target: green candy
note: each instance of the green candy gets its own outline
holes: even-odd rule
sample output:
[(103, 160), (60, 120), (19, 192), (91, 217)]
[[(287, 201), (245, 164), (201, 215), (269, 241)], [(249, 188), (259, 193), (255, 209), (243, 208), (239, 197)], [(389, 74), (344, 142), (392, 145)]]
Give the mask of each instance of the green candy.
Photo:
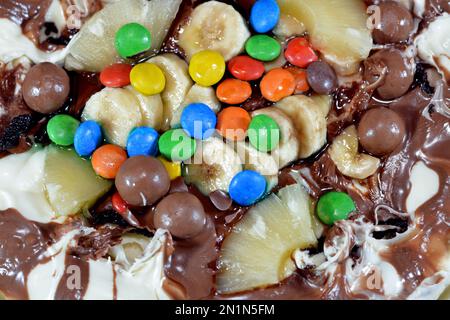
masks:
[(115, 46), (117, 51), (122, 58), (126, 58), (134, 56), (151, 48), (151, 35), (147, 28), (142, 25), (138, 23), (130, 23), (122, 26), (117, 32), (115, 36)]
[(69, 146), (73, 144), (75, 135), (77, 129), (80, 124), (80, 122), (74, 118), (68, 115), (57, 115), (50, 119), (47, 125), (47, 132), (49, 137), (52, 142), (58, 145), (63, 146)]
[(273, 38), (267, 35), (255, 35), (250, 37), (246, 43), (245, 47), (246, 51), (249, 55), (255, 59), (262, 61), (272, 61), (279, 57), (281, 53), (281, 46), (279, 42)]
[(196, 150), (196, 141), (188, 136), (183, 129), (172, 129), (162, 134), (158, 142), (159, 150), (162, 155), (168, 159), (172, 161), (183, 161), (188, 159), (192, 157)]
[(337, 221), (347, 219), (350, 213), (356, 210), (355, 204), (352, 199), (347, 193), (341, 192), (331, 191), (322, 196), (319, 200), (317, 206), (317, 212), (318, 216), (322, 222), (328, 225), (332, 225)]
[(258, 150), (262, 152), (267, 152), (271, 151), (278, 146), (280, 139), (280, 129), (276, 121), (275, 121), (270, 117), (266, 115), (261, 114), (254, 117), (251, 122), (248, 129), (248, 133), (250, 144)]

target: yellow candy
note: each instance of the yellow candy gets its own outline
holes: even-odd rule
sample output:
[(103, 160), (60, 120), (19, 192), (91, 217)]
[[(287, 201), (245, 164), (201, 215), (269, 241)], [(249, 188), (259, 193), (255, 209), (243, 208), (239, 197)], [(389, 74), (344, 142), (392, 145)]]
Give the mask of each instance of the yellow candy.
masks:
[(179, 163), (167, 161), (164, 157), (160, 156), (158, 158), (162, 163), (166, 169), (168, 173), (171, 180), (173, 180), (178, 177), (181, 176), (181, 164)]
[(163, 72), (157, 65), (150, 63), (142, 63), (133, 67), (130, 74), (130, 81), (132, 85), (136, 90), (145, 95), (153, 95), (161, 93), (165, 89), (166, 80)]
[(225, 62), (223, 56), (219, 53), (214, 51), (206, 50), (197, 53), (192, 56), (189, 67), (189, 72), (192, 79), (198, 84), (202, 86), (211, 86), (219, 82), (222, 78), (225, 72)]

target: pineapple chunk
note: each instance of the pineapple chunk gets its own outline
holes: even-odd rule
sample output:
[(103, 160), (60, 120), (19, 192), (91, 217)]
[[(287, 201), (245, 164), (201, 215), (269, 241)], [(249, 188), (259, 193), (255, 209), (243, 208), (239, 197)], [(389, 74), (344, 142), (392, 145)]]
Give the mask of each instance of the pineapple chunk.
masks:
[(296, 184), (281, 189), (277, 195), (273, 194), (253, 207), (234, 228), (224, 241), (218, 263), (219, 269), (216, 280), (217, 291), (222, 294), (226, 294), (268, 286), (279, 282), (287, 277), (295, 271), (295, 265), (291, 256), (296, 249), (304, 249), (316, 246), (317, 242), (313, 227), (311, 205), (311, 199), (302, 186)]
[(65, 216), (77, 213), (92, 206), (95, 202), (111, 188), (112, 182), (104, 179), (96, 175), (89, 161), (80, 158), (73, 150), (61, 148), (53, 145), (48, 148), (48, 152), (45, 163), (44, 186), (49, 203), (59, 216)]
[(366, 6), (362, 0), (279, 0), (278, 2), (282, 13), (291, 15), (305, 25), (307, 31), (310, 35), (313, 47), (321, 52), (324, 59), (331, 64), (340, 75), (351, 75), (359, 70), (360, 62), (367, 58), (372, 48), (372, 39), (371, 32), (367, 27), (367, 21)]

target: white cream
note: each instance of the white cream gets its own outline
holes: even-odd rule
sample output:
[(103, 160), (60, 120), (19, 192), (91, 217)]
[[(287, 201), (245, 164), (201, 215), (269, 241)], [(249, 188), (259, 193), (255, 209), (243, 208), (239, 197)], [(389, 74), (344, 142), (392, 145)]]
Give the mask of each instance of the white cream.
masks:
[(28, 219), (43, 223), (47, 223), (55, 219), (55, 214), (46, 197), (44, 187), (44, 169), (46, 154), (46, 149), (35, 148), (22, 154), (10, 155), (0, 159), (0, 210), (4, 210), (8, 208), (15, 208)]
[(431, 169), (426, 166), (422, 161), (418, 161), (413, 167), (410, 174), (410, 179), (411, 189), (406, 201), (406, 208), (409, 213), (413, 213), (422, 205), (438, 193), (439, 187), (439, 177), (437, 173)]
[[(61, 31), (66, 27), (66, 17), (61, 1), (57, 0), (53, 0), (45, 16), (45, 20), (46, 22), (50, 22), (54, 24), (58, 31), (56, 34), (52, 34), (50, 35), (54, 37), (58, 37), (61, 35)], [(45, 40), (48, 36), (42, 33), (41, 34), (41, 41)]]
[(0, 21), (0, 61), (7, 63), (22, 56), (26, 56), (35, 63), (38, 63), (46, 61), (54, 63), (62, 63), (64, 60), (68, 52), (68, 47), (54, 52), (45, 52), (37, 48), (33, 42), (22, 33), (21, 27), (8, 19), (2, 18)]
[(428, 27), (429, 28), (423, 30), (420, 35), (416, 37), (415, 42), (420, 58), (437, 68), (442, 75), (450, 82), (450, 14), (444, 13), (443, 15), (436, 18)]
[[(130, 267), (125, 267), (109, 259), (89, 260), (89, 280), (84, 299), (89, 300), (109, 300), (114, 298), (114, 286), (117, 291), (117, 300), (149, 300), (172, 299), (162, 287), (165, 280), (164, 269), (164, 247), (169, 233), (164, 230), (158, 230), (152, 239), (148, 239), (142, 255), (133, 262)], [(75, 230), (67, 234), (57, 243), (48, 249), (45, 255), (52, 258), (47, 263), (39, 265), (32, 270), (28, 278), (27, 285), (30, 299), (54, 299), (57, 288), (65, 270), (65, 253), (75, 235), (81, 232), (86, 233), (93, 231), (93, 229), (85, 228), (81, 230)]]

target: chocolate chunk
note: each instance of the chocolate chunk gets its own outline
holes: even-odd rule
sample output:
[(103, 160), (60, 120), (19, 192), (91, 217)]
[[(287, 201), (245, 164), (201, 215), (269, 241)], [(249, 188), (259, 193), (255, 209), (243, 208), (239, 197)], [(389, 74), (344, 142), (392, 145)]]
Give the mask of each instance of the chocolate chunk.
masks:
[(402, 142), (406, 135), (405, 131), (406, 131), (404, 122), (400, 116), (395, 112), (387, 108), (381, 107), (377, 108), (371, 109), (364, 114), (358, 126), (358, 134), (360, 142), (364, 149), (372, 154), (379, 156), (389, 154)]
[(51, 63), (45, 62), (34, 66), (31, 68), (26, 77), (23, 86), (23, 97), (27, 105), (32, 109), (37, 112), (45, 114), (53, 113), (63, 106), (69, 94), (70, 84), (70, 80), (66, 72), (60, 67)]
[(186, 192), (180, 193), (173, 193), (164, 198), (156, 207), (155, 211), (154, 222), (155, 227), (166, 229), (174, 236), (183, 239), (191, 238), (199, 234), (204, 229), (206, 222), (206, 215), (202, 204), (198, 198), (191, 194)]
[(221, 211), (225, 211), (229, 209), (230, 208), (232, 204), (232, 200), (228, 195), (227, 193), (221, 190), (216, 190), (209, 195), (209, 197), (214, 206)]
[(115, 184), (120, 195), (127, 203), (133, 206), (145, 206), (153, 204), (163, 197), (169, 190), (170, 186), (170, 178), (165, 168), (161, 162), (154, 157), (140, 156), (136, 156), (126, 160), (119, 170), (115, 180)]
[(380, 44), (395, 43), (407, 40), (414, 29), (414, 23), (412, 14), (408, 9), (396, 2), (392, 1), (386, 1), (379, 4), (380, 16), (380, 20), (373, 31), (373, 36), (376, 43)]
[(329, 94), (337, 88), (338, 84), (337, 77), (335, 71), (326, 62), (322, 61), (317, 61), (310, 64), (307, 69), (307, 80), (311, 87), (316, 93), (321, 94)]
[(86, 235), (81, 235), (76, 237), (74, 242), (68, 250), (68, 254), (80, 257), (84, 257), (97, 260), (98, 259), (106, 256), (110, 248), (120, 243), (122, 235), (125, 233), (126, 229), (117, 226), (109, 225), (103, 225), (94, 231)]
[(377, 92), (382, 99), (394, 99), (399, 97), (406, 93), (414, 81), (414, 73), (413, 66), (409, 64), (401, 51), (397, 49), (383, 49), (378, 51), (367, 59), (364, 63), (365, 68), (364, 75), (364, 79), (370, 83), (374, 83), (382, 77), (379, 87), (377, 88)]

